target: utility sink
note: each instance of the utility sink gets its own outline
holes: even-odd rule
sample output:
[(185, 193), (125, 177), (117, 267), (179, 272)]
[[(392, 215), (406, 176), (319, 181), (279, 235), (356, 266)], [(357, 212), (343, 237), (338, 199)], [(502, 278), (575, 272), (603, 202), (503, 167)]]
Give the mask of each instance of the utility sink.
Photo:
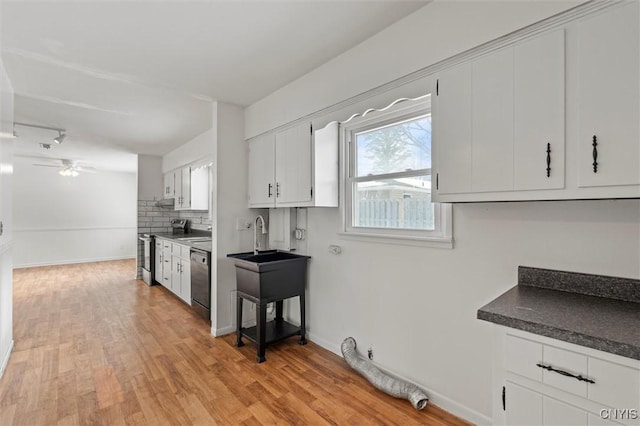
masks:
[(282, 251), (266, 251), (256, 254), (249, 252), (229, 254), (226, 257), (233, 258), (236, 268), (237, 290), (253, 298), (268, 302), (284, 299), (298, 294), (303, 291), (306, 280), (307, 262), (310, 257)]
[[(236, 270), (237, 292), (236, 330), (237, 336), (236, 346), (240, 347), (244, 345), (242, 341), (243, 336), (255, 343), (257, 347), (257, 363), (265, 362), (265, 345), (296, 335), (300, 335), (300, 345), (306, 344), (305, 331), (305, 287), (307, 271), (308, 256), (280, 251), (265, 251), (257, 254), (250, 252), (229, 254), (226, 256), (234, 259)], [(283, 320), (283, 301), (292, 297), (299, 297), (300, 305), (300, 327)], [(256, 303), (256, 326), (248, 328), (242, 327), (242, 312), (244, 299)], [(267, 304), (275, 302), (275, 320), (267, 322), (266, 317)]]

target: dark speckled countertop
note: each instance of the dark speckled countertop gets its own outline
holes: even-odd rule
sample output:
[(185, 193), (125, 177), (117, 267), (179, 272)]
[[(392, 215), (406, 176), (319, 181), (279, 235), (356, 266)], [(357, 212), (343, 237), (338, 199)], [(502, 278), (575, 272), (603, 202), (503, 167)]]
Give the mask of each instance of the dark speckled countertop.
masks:
[(640, 280), (582, 274), (525, 267), (519, 267), (519, 284), (478, 310), (477, 318), (483, 320), (623, 356), (640, 360)]

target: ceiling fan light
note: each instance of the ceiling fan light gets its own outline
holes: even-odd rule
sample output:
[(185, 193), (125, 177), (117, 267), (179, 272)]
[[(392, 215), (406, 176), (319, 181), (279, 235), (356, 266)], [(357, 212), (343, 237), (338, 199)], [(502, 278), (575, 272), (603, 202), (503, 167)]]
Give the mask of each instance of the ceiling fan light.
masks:
[(58, 173), (62, 176), (68, 177), (67, 176), (75, 177), (79, 175), (78, 171), (77, 171), (72, 167), (66, 167), (58, 171)]

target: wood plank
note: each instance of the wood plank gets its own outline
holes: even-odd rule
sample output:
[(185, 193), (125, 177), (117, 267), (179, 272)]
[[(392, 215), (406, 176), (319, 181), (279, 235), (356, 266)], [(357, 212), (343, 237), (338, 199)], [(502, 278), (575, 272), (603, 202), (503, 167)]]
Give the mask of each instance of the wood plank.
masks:
[(186, 305), (165, 289), (135, 280), (135, 260), (118, 261), (21, 269), (14, 270), (14, 330), (15, 348), (0, 384), (0, 424), (100, 424), (155, 425), (193, 424), (250, 424), (419, 424), (451, 426), (469, 424), (430, 404), (424, 411), (416, 411), (407, 401), (393, 398), (373, 388), (366, 380), (350, 369), (343, 359), (311, 343), (300, 347), (295, 337), (267, 347), (267, 363), (255, 363), (255, 347), (251, 344), (236, 349), (234, 335), (212, 338), (209, 326)]

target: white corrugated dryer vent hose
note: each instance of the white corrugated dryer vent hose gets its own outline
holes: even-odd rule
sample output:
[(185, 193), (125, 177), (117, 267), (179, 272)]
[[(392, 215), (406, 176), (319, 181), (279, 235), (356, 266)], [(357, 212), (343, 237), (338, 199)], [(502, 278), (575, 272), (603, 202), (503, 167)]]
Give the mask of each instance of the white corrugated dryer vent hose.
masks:
[(428, 401), (428, 397), (420, 388), (413, 384), (388, 375), (382, 372), (369, 361), (359, 357), (356, 351), (356, 343), (354, 338), (348, 337), (341, 343), (341, 350), (344, 358), (350, 367), (354, 369), (371, 383), (376, 388), (392, 396), (409, 400), (416, 410), (423, 410), (426, 406)]

